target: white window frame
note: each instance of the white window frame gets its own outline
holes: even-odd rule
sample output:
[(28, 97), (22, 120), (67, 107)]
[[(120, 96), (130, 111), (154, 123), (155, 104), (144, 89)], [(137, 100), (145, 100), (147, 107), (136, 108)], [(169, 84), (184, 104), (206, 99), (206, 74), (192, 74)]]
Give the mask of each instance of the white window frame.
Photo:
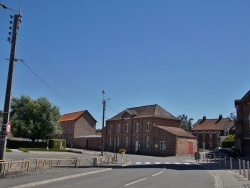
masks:
[(117, 131), (119, 134), (120, 130), (120, 124), (118, 124), (117, 127)]
[(126, 123), (125, 126), (125, 132), (128, 132), (128, 123)]
[(135, 130), (135, 132), (139, 132), (139, 123), (136, 123)]
[(149, 148), (149, 136), (147, 136), (145, 140), (145, 147), (148, 148)]
[(120, 144), (120, 139), (121, 138), (117, 137), (116, 147), (117, 145), (119, 148)]
[(166, 150), (166, 141), (160, 141), (160, 150)]
[(126, 137), (125, 140), (125, 147), (128, 147), (128, 137)]
[(146, 127), (146, 131), (149, 132), (149, 122), (147, 122)]
[(112, 146), (112, 139), (113, 138), (109, 137), (109, 146)]

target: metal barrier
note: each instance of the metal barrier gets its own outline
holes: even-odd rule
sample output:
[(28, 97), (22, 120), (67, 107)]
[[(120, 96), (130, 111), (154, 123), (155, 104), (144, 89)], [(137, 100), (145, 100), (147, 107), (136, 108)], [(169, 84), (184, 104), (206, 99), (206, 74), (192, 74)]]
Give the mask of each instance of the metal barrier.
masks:
[(22, 172), (39, 171), (55, 168), (62, 167), (75, 167), (75, 168), (87, 166), (99, 166), (104, 164), (108, 164), (114, 162), (114, 158), (110, 155), (105, 155), (107, 156), (101, 156), (93, 158), (30, 158), (16, 161), (12, 160), (0, 160), (0, 165), (2, 165), (2, 170), (0, 173), (1, 176), (5, 176), (7, 174)]

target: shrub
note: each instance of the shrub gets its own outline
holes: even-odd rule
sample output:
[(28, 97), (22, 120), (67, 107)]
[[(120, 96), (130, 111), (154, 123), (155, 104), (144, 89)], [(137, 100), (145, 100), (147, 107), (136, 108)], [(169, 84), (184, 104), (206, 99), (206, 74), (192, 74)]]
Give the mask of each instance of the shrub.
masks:
[(36, 142), (26, 141), (10, 140), (8, 138), (7, 143), (7, 147), (11, 149), (26, 148), (46, 148), (46, 142)]
[(234, 145), (234, 141), (235, 135), (228, 135), (222, 142), (222, 147), (225, 148), (232, 148)]
[(60, 150), (65, 150), (66, 146), (66, 141), (63, 139), (50, 139), (49, 142), (49, 149)]

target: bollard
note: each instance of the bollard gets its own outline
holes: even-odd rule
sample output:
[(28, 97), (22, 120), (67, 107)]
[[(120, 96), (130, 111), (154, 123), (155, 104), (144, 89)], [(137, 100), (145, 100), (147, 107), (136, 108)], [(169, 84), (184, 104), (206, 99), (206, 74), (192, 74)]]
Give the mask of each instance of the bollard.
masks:
[(239, 175), (241, 175), (241, 159), (239, 159)]
[(98, 166), (97, 162), (97, 158), (94, 158), (94, 166)]
[(226, 156), (224, 156), (224, 166), (226, 169)]
[(247, 161), (247, 168), (248, 176), (248, 180), (250, 180), (250, 176), (249, 167), (249, 161)]
[(243, 176), (246, 177), (245, 168), (245, 160), (243, 160)]
[(230, 169), (232, 170), (233, 169), (232, 162), (232, 157), (230, 157)]

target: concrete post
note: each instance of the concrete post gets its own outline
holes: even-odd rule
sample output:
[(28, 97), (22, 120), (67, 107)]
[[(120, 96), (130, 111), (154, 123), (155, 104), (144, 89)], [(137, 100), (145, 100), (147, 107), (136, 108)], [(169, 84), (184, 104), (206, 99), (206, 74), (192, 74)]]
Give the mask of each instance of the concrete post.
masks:
[(233, 169), (232, 162), (232, 157), (230, 157), (230, 169), (232, 170)]
[(245, 160), (243, 160), (243, 173), (244, 177), (246, 177), (245, 168)]
[(241, 175), (241, 159), (239, 159), (239, 175)]
[(247, 168), (248, 176), (248, 180), (250, 180), (250, 176), (249, 167), (249, 161), (247, 161)]

